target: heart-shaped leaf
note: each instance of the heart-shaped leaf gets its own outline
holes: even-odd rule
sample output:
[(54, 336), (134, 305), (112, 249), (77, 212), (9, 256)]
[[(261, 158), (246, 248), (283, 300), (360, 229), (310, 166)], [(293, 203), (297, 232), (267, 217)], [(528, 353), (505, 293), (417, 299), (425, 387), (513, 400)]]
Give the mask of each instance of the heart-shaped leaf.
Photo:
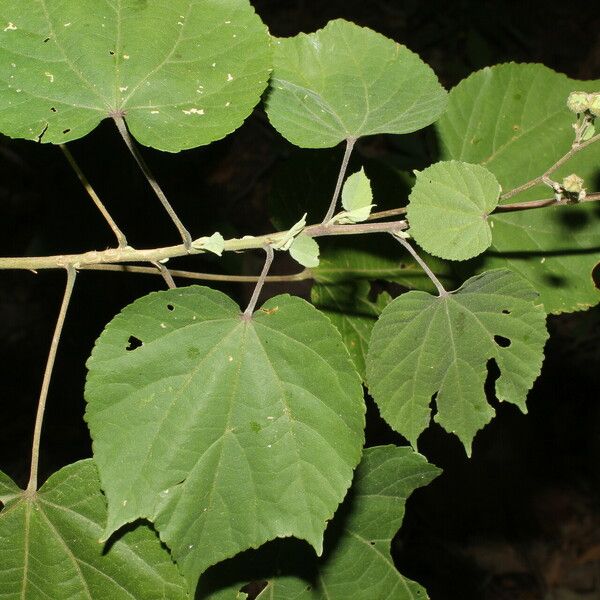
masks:
[(435, 121), (445, 109), (447, 96), (432, 70), (413, 52), (378, 33), (343, 20), (334, 20), (321, 30), (311, 34), (300, 34), (295, 37), (275, 40), (271, 91), (267, 103), (267, 110), (271, 124), (289, 141), (301, 147), (312, 148), (333, 147), (342, 141), (380, 133), (409, 133), (425, 127)]
[(268, 33), (247, 0), (154, 0), (150, 2), (81, 0), (66, 2), (58, 0), (0, 0), (0, 55), (0, 72), (6, 84), (0, 91), (0, 131), (8, 136), (59, 143), (79, 138), (90, 132), (106, 117), (124, 115), (132, 134), (143, 144), (164, 150), (177, 151), (209, 143), (223, 137), (237, 128), (250, 113), (267, 84), (270, 58)]
[(249, 321), (242, 319), (239, 307), (225, 294), (198, 286), (151, 294), (136, 301), (108, 324), (88, 361), (89, 374), (86, 386), (87, 417), (94, 443), (94, 454), (108, 501), (107, 535), (140, 516), (153, 521), (191, 585), (209, 565), (277, 537), (294, 536), (305, 539), (320, 553), (324, 528), (346, 493), (362, 450), (364, 419), (363, 395), (359, 379), (338, 332), (327, 318), (302, 299), (281, 295), (268, 301)]
[(387, 306), (373, 329), (367, 359), (367, 379), (370, 390), (385, 420), (415, 446), (419, 435), (429, 425), (431, 397), (436, 394), (437, 415), (433, 418), (448, 431), (456, 434), (462, 441), (469, 455), (474, 434), (492, 419), (495, 412), (487, 402), (484, 390), (488, 361), (494, 359), (501, 373), (495, 386), (497, 399), (515, 404), (526, 413), (526, 395), (540, 372), (547, 335), (543, 306), (534, 303), (537, 294), (526, 280), (508, 270), (496, 270), (471, 278), (456, 292), (438, 297), (419, 291), (412, 291), (398, 297)]
[(437, 163), (418, 173), (416, 182), (411, 194), (407, 215), (410, 226), (410, 233), (421, 247), (431, 254), (450, 260), (464, 260), (479, 255), (491, 245), (492, 234), (488, 219), (490, 213), (496, 208), (500, 192), (500, 186), (493, 174), (481, 166), (455, 161)]
[(0, 513), (0, 598), (25, 600), (80, 598), (90, 600), (180, 600), (188, 598), (186, 582), (179, 574), (168, 552), (161, 544), (155, 532), (145, 525), (140, 525), (117, 539), (107, 548), (97, 542), (103, 532), (106, 516), (105, 498), (101, 492), (96, 467), (90, 459), (65, 467), (51, 477), (36, 494), (30, 495), (23, 492), (1, 472), (2, 489), (10, 488), (13, 497)]

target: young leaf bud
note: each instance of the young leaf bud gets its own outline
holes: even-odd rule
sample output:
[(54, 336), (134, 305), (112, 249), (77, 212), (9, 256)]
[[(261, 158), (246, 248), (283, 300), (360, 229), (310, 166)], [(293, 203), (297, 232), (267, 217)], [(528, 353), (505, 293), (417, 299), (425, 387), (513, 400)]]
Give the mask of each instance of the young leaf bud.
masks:
[(589, 94), (585, 92), (571, 92), (568, 97), (567, 102), (567, 107), (573, 112), (578, 114), (583, 112), (589, 108), (590, 101)]

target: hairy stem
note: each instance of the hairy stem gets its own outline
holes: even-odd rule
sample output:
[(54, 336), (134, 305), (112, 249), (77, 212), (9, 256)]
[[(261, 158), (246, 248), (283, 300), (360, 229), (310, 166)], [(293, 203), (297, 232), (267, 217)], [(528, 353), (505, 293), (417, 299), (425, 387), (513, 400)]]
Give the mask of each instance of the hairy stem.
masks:
[(72, 266), (68, 266), (66, 270), (67, 272), (67, 278), (65, 290), (59, 314), (50, 347), (39, 398), (37, 411), (34, 428), (32, 448), (30, 476), (26, 491), (29, 496), (37, 492), (38, 480), (39, 455), (41, 435), (46, 403), (47, 398), (58, 346), (75, 282), (76, 274), (76, 269)]
[(251, 319), (253, 314), (260, 294), (264, 285), (274, 257), (274, 253), (273, 248), (269, 245), (264, 247), (266, 253), (266, 257), (264, 265), (255, 287), (248, 305), (242, 316), (243, 319), (247, 321)]
[[(125, 263), (134, 262), (151, 263), (167, 259), (207, 252), (200, 246), (189, 250), (182, 244), (171, 246), (149, 249), (135, 249), (130, 247), (100, 251), (90, 251), (82, 254), (60, 255), (41, 257), (30, 257), (0, 258), (0, 269), (26, 269), (30, 270), (54, 268), (64, 268), (70, 264), (79, 269), (89, 265)], [(408, 228), (405, 221), (376, 223), (364, 223), (344, 225), (313, 225), (305, 228), (303, 232), (311, 237), (364, 234), (399, 231)], [(224, 251), (239, 251), (262, 248), (285, 238), (288, 232), (283, 231), (260, 236), (247, 236), (226, 240), (224, 244)]]
[(116, 237), (120, 248), (127, 246), (127, 241), (125, 236), (109, 213), (92, 187), (87, 178), (69, 150), (66, 144), (58, 144), (67, 160), (88, 194), (104, 218)]
[(600, 134), (598, 134), (584, 142), (578, 143), (574, 143), (569, 151), (566, 153), (559, 159), (541, 175), (499, 196), (501, 200), (508, 199), (539, 184), (544, 183), (544, 179), (548, 178), (553, 173), (570, 159), (574, 155), (592, 144), (600, 140)]
[(323, 225), (329, 222), (332, 218), (334, 214), (342, 187), (349, 162), (351, 154), (355, 144), (356, 140), (355, 138), (347, 138), (345, 151), (338, 176), (335, 189), (332, 198), (329, 208), (322, 222)]
[(184, 246), (189, 250), (191, 246), (192, 239), (190, 234), (184, 226), (171, 205), (167, 198), (134, 142), (127, 128), (125, 121), (122, 116), (115, 115), (113, 118), (120, 134), (127, 147), (132, 155), (158, 198), (178, 230), (182, 238)]
[(400, 236), (392, 234), (395, 239), (407, 250), (427, 275), (433, 283), (438, 291), (439, 296), (441, 297), (449, 295), (439, 280), (433, 272), (418, 254), (407, 240)]

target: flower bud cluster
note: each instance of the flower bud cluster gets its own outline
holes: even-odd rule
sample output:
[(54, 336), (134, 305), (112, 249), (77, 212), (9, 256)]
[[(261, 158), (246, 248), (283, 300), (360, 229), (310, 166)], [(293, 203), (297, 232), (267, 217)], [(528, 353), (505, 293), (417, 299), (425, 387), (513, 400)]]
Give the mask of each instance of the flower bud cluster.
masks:
[(558, 185), (560, 195), (569, 202), (582, 202), (586, 196), (586, 190), (584, 187), (584, 180), (576, 174), (572, 174), (563, 178), (562, 185)]
[(588, 113), (594, 117), (600, 117), (600, 92), (589, 93), (585, 92), (571, 92), (567, 100), (567, 107), (573, 112), (577, 114)]

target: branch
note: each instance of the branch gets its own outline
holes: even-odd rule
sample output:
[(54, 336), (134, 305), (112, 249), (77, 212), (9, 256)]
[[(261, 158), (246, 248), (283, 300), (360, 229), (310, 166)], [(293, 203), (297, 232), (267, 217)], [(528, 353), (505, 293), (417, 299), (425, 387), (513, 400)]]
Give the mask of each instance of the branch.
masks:
[(128, 245), (125, 236), (109, 213), (92, 187), (82, 170), (77, 163), (70, 151), (65, 144), (59, 144), (59, 146), (70, 165), (85, 189), (117, 238), (118, 246), (122, 248)]
[[(201, 254), (207, 252), (200, 247), (188, 249), (184, 244), (141, 250), (128, 247), (111, 249), (103, 251), (91, 251), (79, 254), (32, 257), (12, 257), (0, 258), (0, 270), (13, 269), (22, 269), (31, 270), (42, 269), (65, 268), (72, 265), (79, 269), (129, 270), (133, 272), (156, 272), (152, 269), (146, 270), (142, 267), (114, 266), (120, 263), (141, 262), (153, 263), (192, 254)], [(352, 235), (400, 231), (408, 229), (408, 223), (404, 220), (377, 223), (362, 223), (350, 225), (312, 225), (305, 228), (303, 232), (311, 237), (319, 237), (341, 235)], [(240, 251), (262, 248), (286, 237), (287, 230), (256, 237), (247, 236), (225, 240), (224, 251)], [(501, 205), (496, 208), (493, 213), (536, 209), (564, 203), (553, 198)], [(256, 278), (240, 276), (201, 274), (195, 274), (185, 271), (172, 271), (173, 276), (208, 280), (221, 281), (254, 282)], [(405, 214), (405, 207), (372, 213), (369, 220)], [(600, 192), (589, 194), (582, 203), (600, 200)], [(279, 281), (297, 281), (296, 276), (280, 276), (287, 278)], [(110, 267), (101, 265), (114, 265)]]
[(558, 200), (555, 198), (551, 198), (507, 204), (502, 205), (498, 205), (492, 214), (499, 212), (509, 212), (527, 210), (546, 207), (555, 205), (576, 204), (582, 204), (589, 202), (600, 201), (600, 193), (593, 193), (586, 196), (584, 200), (574, 203), (563, 200)]
[[(492, 214), (500, 212), (509, 212), (536, 209), (556, 205), (574, 204), (564, 200), (557, 200), (555, 196), (551, 198), (498, 205)], [(399, 208), (371, 213), (367, 220), (378, 220), (378, 219), (403, 215), (407, 213), (408, 207)], [(587, 202), (600, 201), (600, 193), (595, 192), (586, 195), (586, 198), (575, 204), (581, 204)]]
[(113, 118), (120, 134), (127, 147), (137, 163), (158, 198), (181, 235), (185, 247), (189, 250), (191, 246), (191, 236), (177, 215), (144, 159), (142, 155), (136, 146), (127, 128), (127, 126), (122, 116), (116, 115)]
[[(78, 269), (91, 265), (138, 262), (147, 263), (161, 262), (167, 259), (196, 254), (201, 254), (207, 252), (201, 247), (188, 249), (184, 244), (150, 249), (137, 249), (129, 247), (109, 249), (104, 251), (91, 251), (80, 254), (60, 255), (40, 257), (30, 257), (0, 258), (0, 269), (25, 269), (29, 270), (74, 267)], [(312, 237), (339, 235), (352, 235), (399, 231), (407, 228), (406, 220), (380, 223), (364, 223), (349, 225), (313, 225), (305, 228), (304, 233)], [(255, 237), (247, 236), (226, 240), (224, 244), (224, 251), (240, 251), (263, 248), (286, 237), (287, 231), (283, 231)]]
[(74, 286), (76, 275), (76, 270), (71, 266), (67, 266), (67, 280), (64, 294), (55, 329), (51, 343), (39, 398), (33, 436), (31, 465), (29, 482), (25, 493), (30, 496), (34, 494), (37, 490), (40, 442), (46, 402), (59, 342), (61, 335), (68, 307)]
[(543, 183), (545, 178), (549, 177), (553, 173), (577, 153), (599, 140), (600, 140), (600, 134), (598, 134), (584, 142), (577, 142), (572, 145), (570, 150), (550, 167), (540, 176), (533, 179), (501, 195), (499, 199), (503, 200), (508, 199), (539, 184)]
[(335, 189), (332, 198), (329, 208), (321, 224), (325, 224), (331, 220), (334, 214), (339, 196), (343, 183), (352, 151), (357, 138), (347, 138), (345, 151), (338, 176)]

